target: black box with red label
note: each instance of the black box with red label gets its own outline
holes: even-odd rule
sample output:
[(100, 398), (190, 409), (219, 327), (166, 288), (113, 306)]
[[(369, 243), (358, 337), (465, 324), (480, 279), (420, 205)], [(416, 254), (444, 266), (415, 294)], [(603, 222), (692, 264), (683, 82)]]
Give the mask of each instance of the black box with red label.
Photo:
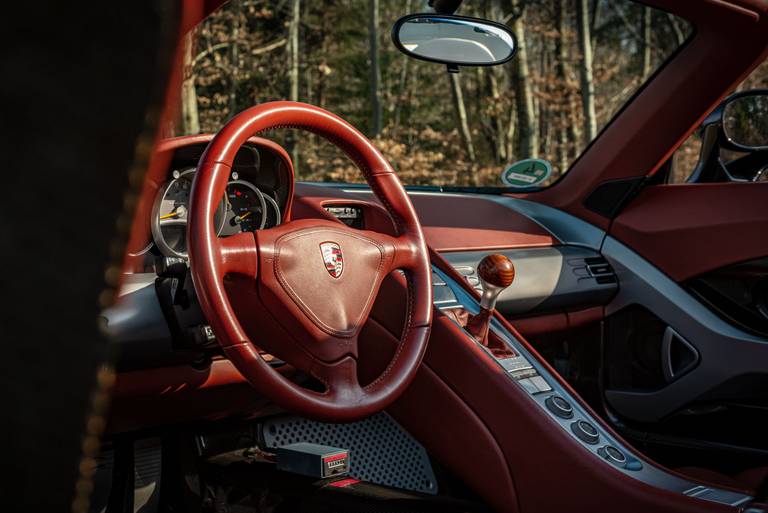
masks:
[(349, 470), (349, 451), (345, 449), (309, 443), (296, 443), (276, 448), (276, 462), (278, 470), (299, 474), (320, 479), (340, 476), (346, 474)]

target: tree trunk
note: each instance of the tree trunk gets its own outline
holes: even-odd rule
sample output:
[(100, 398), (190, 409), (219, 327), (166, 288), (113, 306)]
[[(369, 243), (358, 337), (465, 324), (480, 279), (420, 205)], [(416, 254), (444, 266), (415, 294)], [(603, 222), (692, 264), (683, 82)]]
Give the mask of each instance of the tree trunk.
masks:
[(330, 52), (329, 47), (329, 39), (328, 35), (331, 30), (329, 19), (330, 15), (329, 10), (323, 9), (321, 17), (320, 36), (321, 43), (320, 48), (321, 53), (320, 62), (317, 67), (318, 71), (318, 76), (316, 89), (317, 103), (320, 107), (325, 108), (326, 102), (326, 78), (330, 71), (327, 60), (328, 56)]
[(508, 161), (512, 161), (514, 157), (515, 151), (514, 143), (516, 132), (517, 122), (516, 109), (510, 109), (509, 121), (507, 125), (507, 132), (506, 136), (507, 146), (506, 153)]
[(686, 38), (684, 33), (678, 22), (677, 18), (671, 13), (667, 13), (667, 17), (670, 27), (675, 35), (676, 46), (678, 47), (682, 46)]
[(239, 49), (238, 45), (241, 10), (241, 0), (231, 0), (229, 6), (232, 17), (230, 36), (230, 62), (231, 70), (229, 104), (229, 114), (231, 118), (237, 111), (237, 74), (239, 67)]
[(519, 128), (519, 153), (518, 158), (534, 158), (538, 156), (538, 128), (534, 113), (534, 105), (532, 88), (530, 78), (529, 65), (525, 39), (525, 8), (518, 6), (519, 2), (515, 2), (516, 8), (521, 9), (519, 15), (515, 18), (512, 28), (517, 37), (518, 43), (518, 51), (513, 61), (515, 69), (517, 119)]
[(590, 26), (591, 44), (594, 49), (595, 43), (595, 37), (598, 17), (599, 15), (600, 4), (600, 0), (593, 0), (591, 7)]
[(370, 17), (369, 22), (370, 77), (370, 90), (372, 113), (371, 135), (375, 138), (381, 134), (382, 128), (382, 111), (380, 87), (381, 78), (379, 54), (378, 41), (379, 9), (379, 0), (369, 0)]
[(194, 41), (194, 29), (185, 35), (184, 40), (183, 73), (183, 78), (181, 96), (181, 132), (185, 135), (196, 134), (200, 133), (200, 128), (195, 80), (196, 76), (193, 69)]
[(457, 121), (462, 139), (469, 159), (474, 162), (475, 158), (475, 152), (469, 127), (468, 120), (458, 73), (448, 73), (450, 79), (454, 102)]
[(289, 96), (292, 101), (298, 101), (299, 97), (299, 38), (300, 16), (300, 0), (293, 0), (292, 5), (292, 14), (289, 29), (290, 64), (289, 71), (290, 92)]
[[(299, 101), (299, 37), (301, 0), (292, 0), (292, 10), (291, 21), (289, 25), (289, 80), (290, 86), (289, 97), (291, 101)], [(299, 161), (299, 151), (296, 143), (295, 136), (291, 134), (289, 145), (295, 173), (298, 175)]]
[(398, 94), (397, 94), (394, 112), (393, 135), (398, 131), (401, 120), (402, 109), (407, 89), (408, 81), (408, 75), (410, 62), (410, 58), (404, 55), (402, 59), (402, 66), (399, 79)]
[(576, 5), (578, 36), (581, 55), (580, 62), (580, 79), (583, 114), (584, 133), (587, 144), (595, 138), (597, 130), (595, 108), (593, 74), (592, 57), (592, 50), (590, 37), (588, 0), (576, 0)]
[[(575, 135), (573, 124), (569, 123), (567, 114), (570, 108), (570, 91), (566, 67), (567, 57), (567, 19), (566, 15), (567, 9), (567, 0), (559, 0), (556, 9), (556, 21), (558, 36), (555, 42), (555, 52), (557, 81), (564, 94), (560, 95), (560, 103), (558, 113), (558, 170), (562, 174), (568, 166), (570, 151), (570, 144), (574, 142)], [(571, 139), (569, 144), (569, 135)]]
[[(399, 80), (398, 94), (397, 94), (394, 112), (394, 126), (392, 135), (395, 136), (399, 127), (401, 119), (402, 107), (406, 90), (408, 79), (409, 65), (411, 60), (408, 56), (404, 55), (401, 57), (402, 65)], [(405, 13), (409, 15), (411, 8), (412, 0), (405, 0)]]
[(652, 70), (651, 51), (651, 34), (652, 12), (649, 7), (643, 7), (642, 32), (642, 78), (644, 79), (649, 76)]
[[(508, 129), (505, 118), (505, 110), (501, 108), (492, 108), (487, 124), (491, 133), (489, 138), (494, 151), (497, 163), (505, 163), (508, 159), (508, 146), (507, 141)], [(501, 87), (499, 84), (504, 81), (504, 75), (505, 67), (492, 67), (487, 70), (487, 87), (494, 106), (498, 106), (501, 101)], [(500, 0), (492, 0), (486, 3), (483, 17), (496, 22), (503, 23), (504, 15)], [(479, 92), (483, 82), (478, 80), (477, 90)], [(478, 98), (482, 103), (486, 98)]]
[[(491, 118), (492, 125), (495, 133), (495, 150), (497, 162), (502, 163), (507, 162), (507, 147), (506, 142), (507, 128), (502, 117), (503, 110), (495, 110)], [(488, 75), (489, 85), (491, 94), (494, 104), (500, 103), (500, 92), (498, 82), (497, 69), (488, 69)]]

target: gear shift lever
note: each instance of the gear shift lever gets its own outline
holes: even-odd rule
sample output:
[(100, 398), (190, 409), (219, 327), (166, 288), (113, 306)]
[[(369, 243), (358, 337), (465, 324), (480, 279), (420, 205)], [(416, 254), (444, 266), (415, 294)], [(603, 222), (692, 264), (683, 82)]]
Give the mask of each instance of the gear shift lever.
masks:
[(500, 254), (493, 254), (484, 257), (478, 265), (477, 272), (483, 289), (480, 303), (481, 309), (477, 315), (471, 316), (467, 323), (466, 328), (479, 342), (487, 346), (490, 320), (498, 298), (501, 292), (507, 288), (513, 283), (515, 275), (515, 267), (509, 258)]

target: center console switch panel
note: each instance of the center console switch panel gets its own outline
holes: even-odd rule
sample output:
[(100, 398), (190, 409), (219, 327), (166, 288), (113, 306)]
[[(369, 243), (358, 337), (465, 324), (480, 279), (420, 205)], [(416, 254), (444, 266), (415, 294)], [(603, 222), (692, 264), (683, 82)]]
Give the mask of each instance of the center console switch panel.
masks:
[[(727, 505), (738, 506), (749, 501), (752, 497), (742, 494), (701, 486), (697, 483), (678, 477), (642, 459), (635, 451), (602, 427), (589, 411), (581, 405), (571, 394), (550, 372), (498, 319), (493, 318), (490, 325), (490, 336), (506, 346), (507, 351), (500, 351), (479, 342), (467, 332), (467, 343), (477, 344), (509, 377), (511, 385), (520, 387), (532, 400), (532, 407), (538, 407), (576, 443), (584, 449), (584, 457), (591, 457), (604, 463), (606, 471), (618, 471), (630, 477), (659, 488)], [(435, 306), (461, 326), (459, 316), (451, 313), (457, 311), (475, 314), (480, 310), (480, 304), (457, 283), (441, 272), (436, 271), (434, 287), (440, 290), (441, 302), (435, 302)], [(609, 269), (586, 250), (578, 250), (587, 252), (578, 258), (558, 257), (566, 272), (572, 268), (596, 266), (595, 275), (606, 276)], [(505, 293), (509, 292), (524, 276), (516, 259), (514, 264), (518, 269), (518, 277)], [(593, 277), (594, 286), (615, 288), (615, 284), (600, 285)]]

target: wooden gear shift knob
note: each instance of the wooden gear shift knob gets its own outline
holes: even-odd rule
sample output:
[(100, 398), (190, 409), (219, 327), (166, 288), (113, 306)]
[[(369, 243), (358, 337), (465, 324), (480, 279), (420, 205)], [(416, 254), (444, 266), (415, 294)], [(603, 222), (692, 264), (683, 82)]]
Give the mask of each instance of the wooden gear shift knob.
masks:
[(509, 258), (500, 254), (493, 254), (487, 256), (482, 259), (478, 266), (477, 271), (479, 278), (488, 284), (497, 287), (506, 288), (510, 286), (514, 280), (515, 276), (515, 269), (513, 264)]

